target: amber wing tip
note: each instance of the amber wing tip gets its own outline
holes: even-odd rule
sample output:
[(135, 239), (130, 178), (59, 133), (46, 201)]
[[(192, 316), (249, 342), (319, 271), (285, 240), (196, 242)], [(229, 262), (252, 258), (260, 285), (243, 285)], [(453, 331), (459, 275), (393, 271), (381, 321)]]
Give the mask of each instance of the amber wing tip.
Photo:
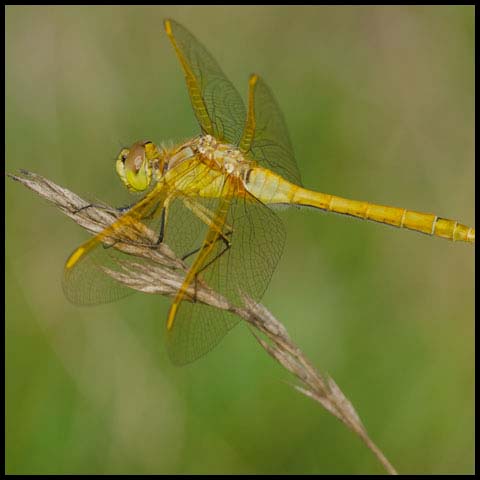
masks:
[(66, 270), (70, 270), (77, 264), (79, 260), (83, 255), (85, 251), (85, 247), (79, 247), (79, 248), (75, 250), (67, 260), (65, 264), (65, 268)]
[(172, 35), (171, 20), (172, 19), (164, 19), (164, 27), (167, 34), (167, 35), (171, 36)]

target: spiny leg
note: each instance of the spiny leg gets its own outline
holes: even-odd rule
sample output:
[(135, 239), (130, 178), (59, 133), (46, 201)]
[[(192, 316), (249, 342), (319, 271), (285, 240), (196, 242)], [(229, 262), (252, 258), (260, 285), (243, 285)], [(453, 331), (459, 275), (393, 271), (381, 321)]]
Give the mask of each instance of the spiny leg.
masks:
[[(233, 229), (230, 225), (226, 224), (222, 227), (227, 231), (224, 232), (216, 226), (213, 219), (214, 217), (214, 213), (206, 207), (199, 203), (193, 202), (184, 197), (183, 202), (186, 207), (204, 223), (205, 223), (207, 227), (212, 228), (219, 233), (220, 237), (217, 238), (215, 242), (221, 239), (228, 246), (230, 245), (230, 241), (227, 237), (233, 235)], [(202, 247), (199, 247), (195, 249), (182, 256), (182, 260), (185, 260), (189, 257), (199, 252)]]
[(131, 209), (136, 203), (121, 207), (112, 207), (104, 205), (93, 203), (89, 203), (89, 204), (76, 208), (73, 212), (74, 214), (78, 214), (80, 212), (89, 208), (96, 208), (108, 211), (116, 211), (114, 212), (124, 213)]
[[(164, 202), (164, 205), (161, 209), (161, 218), (160, 233), (158, 239), (153, 243), (148, 243), (137, 241), (130, 239), (128, 241), (130, 244), (141, 247), (152, 248), (157, 248), (163, 241), (166, 221), (166, 217), (168, 210), (168, 200)], [(146, 215), (141, 220), (150, 220), (154, 218), (158, 211), (161, 203), (157, 203), (155, 207)], [(113, 239), (111, 244), (103, 244), (103, 248), (109, 248), (113, 246), (122, 241), (123, 240), (116, 238), (118, 239)], [(118, 208), (117, 211), (124, 213), (129, 210), (137, 204), (132, 204), (131, 206)], [(81, 207), (86, 208), (90, 206)]]
[(163, 243), (165, 231), (166, 212), (166, 208), (165, 206), (162, 210), (161, 217), (161, 222), (159, 236), (156, 243), (158, 245), (162, 243)]
[[(233, 230), (229, 230), (229, 231), (224, 234), (223, 234), (215, 240), (215, 243), (221, 240), (225, 243), (226, 248), (230, 248), (231, 244), (230, 240), (225, 237), (230, 236), (233, 234)], [(182, 261), (184, 261), (191, 256), (199, 252), (202, 247), (199, 247), (195, 249), (186, 254), (185, 254), (181, 257)]]
[[(226, 253), (231, 247), (231, 243), (222, 236), (218, 238), (212, 243), (216, 243), (218, 240), (222, 240), (225, 244), (223, 250), (215, 255), (216, 256), (212, 259), (198, 271), (196, 273), (194, 277), (194, 295), (192, 300), (196, 303), (197, 297), (197, 284), (198, 276), (211, 265), (216, 261), (220, 259), (220, 257)], [(230, 235), (233, 232), (229, 232)], [(208, 244), (211, 245), (211, 242)], [(197, 249), (196, 251), (201, 250)]]

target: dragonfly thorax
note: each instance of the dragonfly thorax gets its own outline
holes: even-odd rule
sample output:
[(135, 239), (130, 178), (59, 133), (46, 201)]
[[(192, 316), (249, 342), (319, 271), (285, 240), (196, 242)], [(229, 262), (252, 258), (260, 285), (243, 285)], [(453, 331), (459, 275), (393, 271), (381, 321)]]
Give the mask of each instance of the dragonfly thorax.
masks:
[(213, 166), (223, 171), (224, 173), (237, 176), (244, 178), (245, 174), (252, 166), (252, 162), (246, 158), (238, 148), (230, 144), (220, 142), (210, 135), (205, 135), (200, 137), (199, 137), (194, 145), (192, 145), (192, 150), (199, 153), (204, 158), (213, 163)]

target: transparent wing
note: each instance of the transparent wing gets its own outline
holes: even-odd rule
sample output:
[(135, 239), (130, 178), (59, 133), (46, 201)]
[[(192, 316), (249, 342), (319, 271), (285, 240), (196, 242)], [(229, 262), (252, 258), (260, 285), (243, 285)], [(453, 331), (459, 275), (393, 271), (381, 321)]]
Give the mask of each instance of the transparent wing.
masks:
[(65, 264), (63, 280), (63, 290), (68, 300), (75, 304), (84, 305), (91, 305), (110, 302), (124, 297), (134, 291), (113, 279), (107, 272), (122, 272), (125, 261), (132, 258), (125, 253), (129, 246), (150, 244), (154, 246), (158, 238), (159, 230), (155, 225), (160, 222), (160, 215), (166, 192), (158, 189), (153, 191), (131, 209), (94, 237), (86, 242), (74, 251)]
[(72, 268), (64, 268), (64, 272), (62, 284), (64, 293), (68, 300), (74, 304), (79, 305), (93, 305), (106, 303), (116, 301), (129, 295), (135, 292), (135, 291), (116, 281), (112, 277), (107, 274), (107, 271), (120, 271), (119, 266), (122, 259), (122, 253), (112, 247), (103, 246), (103, 244), (92, 249), (88, 256), (80, 260), (78, 264)]
[(172, 20), (165, 20), (165, 29), (172, 43), (185, 75), (187, 85), (193, 109), (203, 132), (214, 136), (218, 139), (235, 145), (239, 142), (243, 129), (246, 115), (244, 103), (238, 92), (222, 71), (217, 63), (201, 43), (186, 29), (178, 23)]
[[(181, 231), (185, 228), (191, 228), (192, 221), (202, 223), (203, 237), (193, 250), (197, 256), (192, 262), (191, 268), (195, 267), (196, 273), (192, 284), (195, 291), (195, 282), (201, 282), (222, 294), (231, 302), (238, 305), (242, 303), (241, 294), (243, 293), (257, 300), (261, 298), (269, 282), (283, 250), (285, 234), (282, 222), (274, 212), (249, 194), (226, 199), (223, 191), (216, 200), (197, 199), (197, 207), (204, 212), (210, 211), (217, 226), (221, 225), (221, 235), (210, 235), (213, 244), (201, 262), (196, 262), (211, 230), (191, 209), (189, 217), (182, 217), (183, 228), (174, 227), (175, 236), (181, 235)], [(177, 364), (189, 363), (211, 350), (240, 319), (222, 310), (186, 300), (179, 304), (171, 329), (166, 328), (167, 348), (172, 361)], [(228, 203), (225, 215), (219, 213), (224, 207)], [(173, 227), (170, 223), (169, 230)]]
[(301, 178), (283, 114), (271, 91), (259, 75), (252, 75), (250, 79), (249, 106), (249, 116), (239, 148), (251, 156), (261, 165), (272, 170), (291, 182), (301, 186)]
[[(155, 251), (160, 233), (160, 227), (162, 220), (162, 211), (168, 199), (174, 194), (173, 190), (165, 188), (163, 184), (157, 184), (153, 190), (123, 215), (113, 221), (111, 225), (76, 249), (71, 255), (65, 264), (63, 280), (63, 290), (68, 300), (75, 304), (84, 305), (91, 305), (119, 300), (134, 291), (117, 281), (108, 273), (124, 273), (125, 263), (135, 258), (135, 262), (147, 264), (155, 259)], [(172, 173), (170, 177), (172, 184), (189, 176), (199, 163), (195, 158), (187, 166), (180, 169), (178, 174)], [(133, 257), (139, 249), (134, 248), (139, 246), (152, 245), (151, 255), (146, 258)], [(139, 252), (150, 252), (144, 248)]]

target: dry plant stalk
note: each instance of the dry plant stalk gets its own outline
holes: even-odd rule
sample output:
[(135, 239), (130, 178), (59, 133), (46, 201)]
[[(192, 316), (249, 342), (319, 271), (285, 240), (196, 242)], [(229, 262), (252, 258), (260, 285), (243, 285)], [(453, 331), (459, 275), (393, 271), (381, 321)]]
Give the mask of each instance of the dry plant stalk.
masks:
[[(252, 332), (265, 351), (302, 382), (303, 386), (293, 385), (295, 389), (316, 401), (358, 435), (377, 458), (389, 474), (398, 474), (394, 468), (379, 448), (373, 443), (353, 406), (331, 377), (319, 373), (302, 352), (291, 340), (284, 326), (262, 305), (245, 296), (243, 307), (234, 306), (224, 297), (200, 282), (195, 289), (196, 300), (201, 302), (236, 314), (267, 337), (268, 341)], [(186, 267), (182, 261), (178, 259), (167, 245), (161, 244), (154, 249), (149, 246), (128, 245), (116, 243), (115, 247), (131, 255), (133, 260), (123, 263), (121, 272), (105, 269), (105, 272), (131, 288), (142, 292), (173, 296), (181, 286)], [(21, 183), (52, 203), (78, 224), (92, 233), (98, 233), (110, 224), (122, 214), (115, 209), (107, 206), (93, 205), (66, 189), (39, 175), (23, 170), (19, 175), (8, 174), (12, 179)], [(150, 260), (147, 267), (144, 262), (135, 262), (135, 256)], [(152, 238), (146, 237), (146, 245), (152, 242)]]

